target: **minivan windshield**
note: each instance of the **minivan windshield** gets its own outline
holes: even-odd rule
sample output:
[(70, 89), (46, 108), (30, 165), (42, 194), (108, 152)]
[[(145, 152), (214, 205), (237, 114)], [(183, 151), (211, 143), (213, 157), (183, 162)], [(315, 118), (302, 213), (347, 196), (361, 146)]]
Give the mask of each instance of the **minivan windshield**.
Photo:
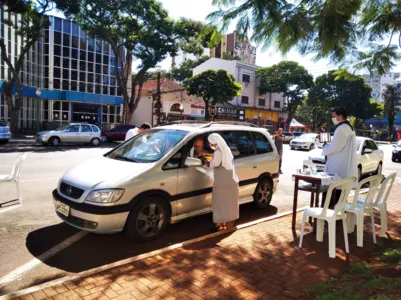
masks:
[(183, 130), (165, 129), (155, 129), (146, 131), (136, 136), (120, 146), (105, 155), (107, 158), (126, 161), (144, 163), (149, 163), (157, 161), (163, 157), (173, 148), (186, 136), (188, 132)]

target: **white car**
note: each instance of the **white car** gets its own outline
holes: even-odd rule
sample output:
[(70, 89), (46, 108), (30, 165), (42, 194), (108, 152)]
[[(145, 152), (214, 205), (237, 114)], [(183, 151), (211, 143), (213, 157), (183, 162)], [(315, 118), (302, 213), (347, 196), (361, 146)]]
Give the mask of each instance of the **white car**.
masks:
[(319, 145), (319, 135), (315, 133), (305, 133), (298, 137), (291, 140), (290, 142), (290, 146), (291, 150), (297, 149), (306, 150), (311, 150), (315, 148), (315, 147)]
[[(358, 164), (358, 179), (367, 174), (381, 174), (382, 172), (383, 160), (384, 154), (382, 150), (377, 146), (376, 142), (369, 138), (361, 137), (356, 137), (356, 145)], [(303, 166), (304, 168), (309, 167), (316, 167), (319, 172), (324, 171), (325, 165), (325, 157), (314, 157), (304, 161)]]

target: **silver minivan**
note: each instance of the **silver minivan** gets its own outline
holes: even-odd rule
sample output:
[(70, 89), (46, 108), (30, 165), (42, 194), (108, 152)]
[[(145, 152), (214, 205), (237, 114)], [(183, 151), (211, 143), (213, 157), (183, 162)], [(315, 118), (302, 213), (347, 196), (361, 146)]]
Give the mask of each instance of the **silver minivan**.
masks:
[(212, 199), (211, 195), (213, 182), (212, 171), (203, 165), (202, 161), (192, 157), (194, 140), (204, 139), (204, 152), (212, 152), (207, 141), (208, 135), (219, 132), (233, 151), (240, 188), (240, 204), (254, 202), (257, 207), (265, 209), (269, 206), (279, 178), (278, 170), (279, 156), (266, 129), (243, 125), (211, 124), (194, 123), (162, 126), (144, 132), (113, 149), (100, 158), (94, 159), (76, 167), (64, 174), (53, 194), (56, 212), (61, 219), (74, 227), (96, 233), (116, 233), (125, 230), (130, 237), (140, 241), (149, 241), (155, 239), (163, 232), (167, 225), (194, 216), (211, 212)]

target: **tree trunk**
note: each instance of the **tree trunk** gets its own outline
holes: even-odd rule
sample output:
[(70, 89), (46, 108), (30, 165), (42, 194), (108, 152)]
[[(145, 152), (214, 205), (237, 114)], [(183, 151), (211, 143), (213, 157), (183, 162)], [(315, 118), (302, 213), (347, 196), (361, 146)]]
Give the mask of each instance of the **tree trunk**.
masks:
[(394, 120), (393, 118), (389, 118), (388, 121), (388, 140), (391, 144), (392, 141), (393, 129), (394, 124)]
[[(13, 135), (14, 135), (18, 132), (19, 128), (18, 127), (20, 115), (21, 103), (20, 99), (20, 95), (16, 95), (14, 96), (12, 93), (12, 89), (13, 88), (8, 85), (4, 85), (3, 88), (8, 109), (8, 113), (10, 118), (10, 130)], [(15, 97), (15, 104), (13, 102), (13, 97)]]

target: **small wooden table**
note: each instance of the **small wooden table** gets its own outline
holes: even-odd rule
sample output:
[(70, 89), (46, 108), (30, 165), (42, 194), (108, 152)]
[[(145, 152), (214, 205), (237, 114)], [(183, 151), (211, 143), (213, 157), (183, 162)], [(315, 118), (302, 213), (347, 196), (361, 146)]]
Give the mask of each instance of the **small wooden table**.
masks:
[[(327, 192), (328, 188), (327, 186), (322, 186), (321, 178), (315, 176), (303, 174), (293, 174), (293, 178), (295, 182), (294, 185), (293, 213), (292, 220), (292, 229), (295, 230), (296, 222), (297, 207), (298, 197), (298, 192), (301, 191), (311, 192), (310, 207), (319, 207), (319, 193)], [(304, 181), (310, 183), (307, 185), (299, 186), (299, 181)], [(315, 231), (315, 221), (314, 223), (314, 233)], [(311, 223), (311, 218), (309, 218), (309, 222)], [(316, 193), (316, 198), (315, 196)]]

